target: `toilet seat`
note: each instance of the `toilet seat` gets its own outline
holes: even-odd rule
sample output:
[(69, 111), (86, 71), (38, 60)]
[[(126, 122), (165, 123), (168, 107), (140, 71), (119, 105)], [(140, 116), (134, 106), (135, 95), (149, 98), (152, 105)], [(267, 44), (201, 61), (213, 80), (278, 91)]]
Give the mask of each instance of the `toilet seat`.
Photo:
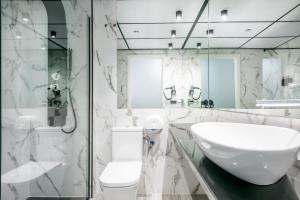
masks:
[(112, 187), (116, 188), (117, 187), (129, 187), (135, 185), (139, 182), (142, 166), (142, 162), (110, 162), (106, 167), (101, 175), (99, 179), (100, 179), (101, 184), (105, 187)]

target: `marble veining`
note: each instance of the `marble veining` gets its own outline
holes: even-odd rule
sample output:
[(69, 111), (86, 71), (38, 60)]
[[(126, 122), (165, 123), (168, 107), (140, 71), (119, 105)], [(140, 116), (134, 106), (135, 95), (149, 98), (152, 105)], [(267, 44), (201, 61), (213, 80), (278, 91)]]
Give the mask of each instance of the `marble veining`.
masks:
[[(2, 190), (1, 199), (8, 199), (23, 200), (30, 196), (83, 196), (87, 194), (87, 145), (88, 123), (87, 119), (88, 111), (87, 107), (78, 105), (88, 105), (88, 89), (88, 55), (83, 47), (87, 46), (88, 31), (87, 18), (90, 13), (90, 0), (83, 1), (63, 1), (66, 17), (68, 33), (68, 47), (73, 49), (71, 79), (69, 85), (71, 89), (75, 111), (78, 117), (78, 127), (73, 135), (65, 135), (59, 129), (48, 132), (39, 128), (47, 129), (47, 99), (48, 77), (48, 51), (41, 49), (42, 45), (47, 48), (46, 38), (48, 34), (48, 28), (47, 13), (42, 1), (3, 1), (1, 6), (2, 22), (2, 38), (4, 49), (2, 65), (6, 66), (2, 72), (2, 84), (3, 88), (2, 99), (3, 113), (4, 117), (2, 127), (2, 138), (4, 142), (2, 148), (2, 174), (32, 161), (58, 161), (64, 163), (62, 166), (58, 167), (34, 180), (19, 184), (1, 184)], [(74, 124), (73, 116), (68, 114), (66, 125), (70, 127)], [(27, 23), (23, 22), (23, 17), (29, 18)], [(72, 113), (68, 104), (68, 113)], [(17, 35), (21, 39), (16, 39)]]
[[(169, 130), (176, 145), (177, 150), (185, 157), (184, 161), (192, 168), (187, 173), (192, 173), (204, 187), (207, 195), (212, 199), (252, 199), (298, 199), (300, 188), (298, 184), (296, 183), (299, 175), (299, 163), (297, 162), (284, 177), (274, 184), (267, 186), (260, 186), (248, 183), (237, 178), (222, 169), (205, 157), (201, 149), (191, 136), (190, 131), (191, 123), (186, 123), (184, 124), (171, 124)], [(282, 191), (287, 191), (284, 193), (280, 192)]]
[[(189, 90), (191, 85), (198, 87), (206, 87), (202, 85), (201, 77), (204, 72), (199, 61), (200, 58), (207, 59), (207, 55), (205, 50), (160, 50), (118, 50), (118, 61), (117, 65), (118, 73), (117, 72), (118, 82), (117, 88), (118, 96), (118, 108), (127, 108), (127, 81), (128, 55), (160, 55), (163, 60), (163, 88), (169, 87), (175, 84), (177, 91), (177, 99), (187, 99)], [(233, 53), (240, 55), (240, 108), (255, 108), (256, 99), (260, 99), (262, 96), (262, 71), (261, 67), (262, 65), (263, 51), (259, 50), (240, 50)], [(210, 54), (229, 54), (233, 52), (230, 50), (212, 50)]]
[(111, 128), (115, 125), (116, 109), (116, 60), (117, 62), (116, 53), (117, 45), (116, 30), (116, 26), (113, 25), (116, 23), (116, 4), (115, 0), (95, 0), (94, 3), (94, 62), (94, 109), (93, 113), (94, 117), (94, 154), (94, 161), (93, 165), (94, 173), (93, 181), (94, 185), (94, 193), (97, 199), (103, 199), (103, 197), (100, 185), (99, 178), (107, 163), (111, 161)]
[[(137, 125), (142, 126), (146, 117), (154, 114), (162, 117), (166, 124), (163, 131), (159, 134), (155, 140), (155, 144), (150, 150), (148, 147), (146, 142), (144, 146), (144, 164), (142, 178), (139, 193), (140, 195), (163, 194), (190, 194), (194, 192), (197, 194), (203, 194), (203, 190), (198, 182), (191, 183), (189, 175), (184, 174), (185, 168), (188, 168), (182, 162), (182, 158), (177, 152), (175, 148), (168, 132), (169, 123), (194, 123), (208, 121), (214, 121), (235, 122), (261, 124), (288, 127), (300, 131), (300, 119), (288, 118), (273, 116), (268, 116), (264, 114), (247, 113), (222, 110), (194, 109), (134, 109), (129, 111), (124, 109), (117, 110), (117, 118), (116, 125), (133, 125), (133, 121), (132, 118), (134, 118)], [(191, 153), (195, 151), (195, 146), (189, 146)], [(162, 175), (165, 178), (161, 178)]]
[[(170, 83), (183, 72), (184, 78), (193, 81), (192, 71), (199, 66), (195, 62), (196, 52), (158, 51), (144, 52), (128, 51), (120, 52), (117, 59), (117, 41), (114, 24), (116, 20), (116, 2), (112, 0), (94, 0), (94, 7), (94, 101), (94, 167), (94, 175), (93, 179), (95, 196), (102, 200), (102, 193), (99, 181), (99, 176), (111, 158), (111, 131), (112, 126), (142, 125), (147, 117), (154, 114), (162, 117), (165, 123), (163, 131), (158, 135), (152, 148), (145, 141), (143, 159), (144, 163), (139, 191), (139, 198), (164, 196), (165, 199), (190, 199), (191, 194), (195, 196), (203, 196), (202, 186), (195, 182), (185, 173), (187, 166), (182, 162), (183, 158), (177, 151), (168, 131), (169, 123), (184, 122), (194, 123), (204, 121), (225, 121), (274, 125), (293, 128), (300, 131), (300, 119), (290, 118), (277, 117), (266, 115), (273, 113), (284, 116), (283, 111), (259, 110), (232, 111), (189, 108), (171, 109), (117, 109), (118, 107), (126, 108), (127, 78), (126, 73), (127, 55), (146, 53), (153, 55), (163, 55), (168, 58), (165, 63), (171, 72)], [(5, 122), (2, 127), (2, 139), (9, 142), (3, 144), (3, 159), (5, 163), (4, 172), (8, 171), (28, 162), (32, 159), (39, 160), (58, 160), (67, 164), (26, 185), (2, 184), (3, 199), (10, 199), (21, 200), (31, 195), (42, 196), (60, 195), (65, 196), (86, 194), (87, 165), (87, 136), (88, 114), (86, 106), (81, 105), (88, 105), (87, 99), (88, 56), (83, 53), (83, 47), (87, 46), (85, 38), (87, 38), (87, 16), (91, 12), (87, 1), (63, 1), (67, 14), (69, 45), (74, 50), (73, 61), (73, 69), (71, 75), (71, 86), (75, 109), (78, 117), (79, 125), (77, 131), (72, 135), (63, 135), (58, 131), (51, 135), (37, 131), (36, 127), (42, 127), (46, 125), (46, 110), (42, 102), (46, 102), (42, 87), (47, 76), (45, 67), (48, 60), (26, 61), (24, 57), (33, 57), (14, 49), (25, 48), (21, 41), (15, 41), (7, 47), (13, 46), (4, 62), (6, 67), (3, 73), (11, 75), (1, 79), (7, 81), (13, 80), (13, 85), (5, 87), (3, 101), (5, 106), (3, 112)], [(253, 99), (260, 97), (259, 91), (261, 86), (250, 85), (247, 83), (259, 83), (261, 79), (259, 66), (262, 53), (254, 51), (243, 51), (241, 55), (241, 67), (244, 72), (241, 89), (241, 93), (246, 100), (240, 100), (244, 108), (251, 108)], [(6, 1), (1, 7), (9, 10), (8, 15), (13, 17), (8, 19), (3, 31), (5, 37), (15, 37), (17, 31), (23, 30), (21, 25), (19, 28), (20, 13), (28, 14), (31, 27), (35, 27), (36, 20), (43, 20), (42, 13), (36, 18), (34, 10), (40, 10), (36, 4), (40, 1)], [(31, 86), (30, 77), (20, 64), (24, 63), (34, 63), (32, 69), (36, 76), (42, 77)], [(29, 88), (39, 87), (34, 90), (35, 95), (34, 101), (28, 100), (26, 95), (15, 90), (13, 86), (17, 86), (21, 90), (32, 93)], [(295, 55), (291, 62), (294, 67), (298, 66), (299, 58)], [(72, 125), (73, 121), (73, 116), (67, 115), (67, 124)], [(43, 41), (36, 39), (35, 49), (39, 48)], [(191, 67), (183, 70), (182, 61)], [(120, 78), (116, 68), (123, 70)], [(40, 52), (40, 58), (45, 58), (45, 53)], [(187, 88), (188, 84), (183, 83), (181, 88)], [(36, 35), (28, 31), (29, 36), (36, 37)], [(295, 184), (300, 184), (299, 179), (295, 180)], [(117, 97), (121, 90), (122, 98)], [(171, 64), (179, 68), (172, 69)], [(21, 13), (21, 8), (27, 9)], [(296, 113), (300, 110), (290, 111)], [(25, 120), (20, 116), (26, 116)], [(191, 151), (195, 150), (191, 146)]]
[[(280, 96), (281, 98), (296, 99), (300, 98), (300, 84), (299, 86), (300, 80), (300, 57), (299, 55), (300, 51), (297, 49), (288, 49), (284, 50), (274, 50), (272, 51), (270, 50), (266, 52), (266, 57), (271, 57), (281, 59), (281, 65), (282, 65), (280, 74), (281, 76), (290, 77), (293, 79), (292, 83), (298, 86), (293, 87), (289, 86), (280, 86), (279, 89)], [(272, 95), (276, 95), (276, 92), (275, 94)]]

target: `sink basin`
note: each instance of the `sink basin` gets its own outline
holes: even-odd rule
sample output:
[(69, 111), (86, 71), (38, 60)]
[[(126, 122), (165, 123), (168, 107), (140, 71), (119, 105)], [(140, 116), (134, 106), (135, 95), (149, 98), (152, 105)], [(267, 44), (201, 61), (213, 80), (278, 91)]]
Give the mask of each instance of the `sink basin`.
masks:
[(272, 126), (248, 124), (236, 123), (214, 122), (207, 122), (193, 125), (191, 128), (193, 136), (196, 142), (201, 148), (206, 156), (217, 165), (233, 175), (248, 182), (259, 185), (269, 185), (276, 182), (285, 175), (289, 168), (293, 165), (296, 160), (297, 152), (300, 146), (300, 133), (294, 130), (286, 128)]

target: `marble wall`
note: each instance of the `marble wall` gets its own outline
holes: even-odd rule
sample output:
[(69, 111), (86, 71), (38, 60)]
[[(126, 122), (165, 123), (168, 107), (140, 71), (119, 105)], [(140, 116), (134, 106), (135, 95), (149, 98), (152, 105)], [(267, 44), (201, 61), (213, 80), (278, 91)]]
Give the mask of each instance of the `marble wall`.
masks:
[(289, 87), (287, 86), (281, 87), (280, 85), (279, 90), (279, 91), (281, 98), (292, 99), (299, 99), (300, 97), (300, 50), (298, 49), (287, 49), (283, 50), (272, 50), (266, 51), (265, 56), (267, 57), (271, 57), (281, 59), (281, 76), (290, 77), (294, 80), (293, 81), (294, 86)]
[[(198, 55), (199, 51), (153, 51), (149, 50), (141, 51), (118, 51), (118, 56), (116, 56), (115, 32), (112, 23), (115, 23), (114, 3), (109, 4), (107, 1), (96, 1), (98, 5), (94, 8), (103, 12), (96, 14), (95, 25), (97, 28), (95, 36), (95, 58), (94, 62), (95, 66), (94, 79), (95, 95), (94, 99), (95, 135), (95, 142), (94, 146), (95, 158), (94, 170), (96, 171), (94, 176), (95, 188), (97, 196), (101, 200), (101, 192), (98, 179), (101, 172), (111, 159), (111, 135), (110, 128), (113, 126), (143, 126), (144, 122), (149, 115), (157, 115), (161, 117), (165, 123), (163, 131), (156, 136), (154, 145), (152, 148), (145, 140), (144, 144), (143, 167), (139, 191), (139, 196), (156, 195), (165, 194), (169, 195), (178, 194), (203, 194), (203, 190), (197, 181), (192, 180), (183, 173), (185, 165), (181, 162), (182, 158), (177, 152), (175, 148), (168, 132), (169, 123), (193, 123), (205, 121), (224, 121), (265, 124), (289, 127), (299, 130), (299, 120), (292, 118), (286, 118), (267, 115), (275, 115), (284, 116), (289, 114), (284, 110), (255, 110), (251, 109), (237, 110), (212, 110), (192, 108), (175, 108), (153, 109), (116, 109), (118, 108), (127, 108), (127, 55), (162, 55), (167, 58), (164, 64), (167, 68), (169, 63), (176, 66), (172, 75), (172, 65), (170, 68), (170, 76), (169, 80), (173, 80), (177, 77), (184, 77), (180, 74), (185, 74), (185, 79), (191, 84), (194, 79), (191, 72), (193, 68), (198, 67), (194, 60)], [(241, 50), (235, 53), (241, 54), (241, 106), (244, 108), (250, 108), (254, 107), (256, 99), (261, 97), (262, 86), (262, 78), (261, 73), (262, 59), (264, 55), (263, 51), (253, 50)], [(211, 53), (232, 53), (231, 51), (225, 50), (219, 50)], [(299, 116), (299, 110), (293, 110), (294, 116)], [(107, 23), (106, 27), (103, 25)]]
[(159, 115), (164, 121), (165, 125), (163, 130), (155, 139), (155, 144), (151, 149), (147, 143), (144, 144), (143, 171), (139, 191), (139, 196), (158, 194), (203, 194), (203, 190), (197, 181), (190, 179), (191, 178), (184, 173), (186, 167), (182, 161), (182, 157), (177, 152), (173, 145), (173, 141), (168, 132), (169, 123), (193, 123), (209, 121), (238, 122), (243, 123), (262, 124), (278, 126), (291, 128), (300, 131), (300, 119), (275, 116), (268, 116), (264, 114), (244, 113), (235, 111), (217, 110), (190, 108), (183, 108), (179, 109), (173, 108), (171, 109), (135, 109), (131, 110), (121, 109), (117, 111), (117, 118), (116, 125), (122, 126), (126, 125), (130, 126), (135, 125), (143, 126), (145, 119), (151, 115)]
[[(48, 79), (47, 74), (47, 51), (41, 50), (42, 45), (47, 44), (44, 39), (38, 34), (47, 35), (48, 30), (47, 26), (35, 26), (36, 23), (43, 24), (47, 24), (48, 20), (46, 11), (41, 1), (40, 2), (4, 1), (1, 6), (2, 22), (2, 43), (4, 51), (2, 57), (2, 74), (7, 75), (2, 77), (2, 82), (11, 84), (4, 84), (2, 89), (5, 94), (2, 97), (4, 103), (2, 107), (9, 108), (25, 108), (41, 106), (46, 97), (46, 91)], [(23, 16), (26, 16), (30, 20), (26, 27), (23, 23)]]
[[(5, 1), (4, 1), (1, 3), (2, 31), (2, 61), (1, 65), (2, 75), (1, 79), (2, 83), (1, 93), (2, 103), (2, 127), (1, 125), (2, 142), (1, 146), (2, 152), (2, 163), (1, 174), (5, 173), (29, 162), (30, 160), (30, 139), (34, 131), (35, 124), (29, 121), (36, 119), (38, 113), (43, 113), (47, 110), (41, 107), (46, 101), (47, 73), (47, 51), (41, 51), (41, 45), (45, 42), (37, 33), (47, 34), (48, 29), (44, 26), (35, 27), (33, 23), (47, 23), (47, 14), (42, 2)], [(30, 195), (29, 183), (17, 184), (5, 184), (1, 183), (1, 199), (24, 199)], [(22, 12), (30, 21), (27, 29), (22, 23)], [(40, 117), (41, 121), (46, 122), (46, 117)], [(30, 112), (35, 107), (40, 109), (35, 109), (36, 113)]]
[[(117, 66), (118, 70), (118, 85), (117, 89), (118, 99), (118, 108), (127, 108), (127, 81), (128, 55), (161, 55), (163, 59), (163, 88), (175, 85), (177, 90), (177, 99), (187, 99), (190, 85), (201, 87), (202, 82), (201, 79), (201, 74), (205, 73), (201, 67), (199, 60), (199, 58), (207, 59), (206, 50), (132, 50), (118, 50), (118, 62)], [(240, 55), (240, 108), (255, 108), (256, 99), (262, 99), (262, 66), (263, 50), (241, 50), (237, 51), (229, 50), (211, 50), (209, 54), (235, 54)]]
[(94, 186), (94, 194), (98, 199), (102, 199), (102, 192), (100, 186), (99, 178), (106, 165), (111, 161), (111, 129), (116, 123), (117, 93), (116, 95), (117, 86), (116, 82), (117, 58), (117, 51), (116, 20), (116, 4), (115, 0), (94, 0), (94, 47), (93, 51), (94, 57), (94, 95), (93, 99), (94, 103), (94, 109), (93, 113), (94, 121), (94, 142), (93, 146), (94, 150), (94, 156), (93, 158), (94, 162), (93, 166), (94, 174), (93, 180)]
[(268, 99), (280, 99), (281, 97), (281, 80), (282, 76), (281, 69), (281, 60), (276, 58), (267, 58), (263, 59), (263, 65), (262, 69), (263, 73), (262, 72), (263, 80), (263, 98)]
[[(146, 118), (151, 115), (159, 115), (165, 122), (163, 131), (156, 138), (153, 148), (145, 141), (143, 159), (144, 163), (139, 191), (139, 196), (157, 194), (202, 194), (203, 190), (195, 180), (191, 181), (183, 172), (182, 158), (177, 152), (168, 132), (169, 123), (176, 123), (210, 121), (228, 121), (274, 125), (288, 127), (300, 130), (300, 123), (298, 119), (267, 116), (262, 114), (249, 114), (236, 111), (229, 111), (188, 108), (144, 109), (117, 109), (117, 92), (121, 87), (117, 88), (117, 55), (116, 18), (116, 0), (94, 0), (94, 47), (93, 51), (94, 59), (94, 108), (93, 112), (94, 122), (94, 167), (94, 175), (93, 179), (94, 187), (94, 193), (97, 199), (102, 199), (102, 193), (99, 181), (99, 176), (111, 158), (111, 130), (112, 126), (143, 125)], [(3, 169), (2, 174), (31, 160), (46, 161), (59, 161), (64, 163), (63, 167), (58, 168), (31, 182), (24, 185), (6, 184), (1, 184), (3, 195), (2, 199), (12, 199), (21, 200), (28, 196), (85, 196), (87, 187), (87, 162), (88, 100), (88, 52), (84, 50), (88, 48), (87, 16), (91, 14), (88, 0), (82, 1), (62, 1), (67, 14), (69, 45), (74, 50), (72, 70), (70, 83), (75, 109), (78, 119), (78, 127), (75, 133), (71, 135), (65, 135), (57, 131), (50, 135), (35, 128), (46, 126), (46, 112), (45, 107), (38, 107), (43, 101), (38, 99), (32, 102), (19, 98), (27, 95), (15, 91), (13, 86), (6, 84), (8, 88), (4, 90), (3, 101), (6, 106), (3, 110), (4, 122), (2, 126), (2, 138), (5, 142), (2, 147)], [(259, 68), (263, 52), (246, 51), (241, 52), (241, 68), (245, 66), (241, 88), (241, 93), (245, 99), (256, 99), (259, 95), (257, 86), (247, 87), (248, 83), (259, 83), (261, 78)], [(6, 74), (11, 74), (11, 76), (2, 77), (2, 81), (26, 85), (29, 81), (26, 73), (22, 73), (26, 57), (15, 51), (19, 47), (12, 49), (14, 56), (9, 55), (4, 59)], [(38, 1), (7, 1), (2, 9), (10, 8), (11, 12), (8, 25), (4, 31), (9, 31), (8, 35), (16, 36), (18, 24), (14, 18), (21, 18), (18, 13), (32, 13), (36, 10), (42, 10)], [(174, 62), (180, 67), (178, 73), (182, 70), (182, 56), (187, 55), (188, 59), (185, 61), (193, 67), (197, 66), (193, 59), (197, 55), (196, 51), (190, 53), (171, 51), (162, 51), (161, 53), (170, 55), (168, 63)], [(46, 60), (44, 64), (37, 65), (30, 61), (29, 66), (33, 69), (46, 71)], [(119, 56), (118, 63), (126, 64), (125, 56), (131, 54), (139, 54), (136, 52), (124, 52), (124, 58)], [(73, 126), (73, 116), (68, 114), (67, 125)], [(240, 103), (245, 107), (252, 107), (251, 101), (244, 101)], [(23, 42), (12, 39), (13, 44), (19, 45)], [(190, 79), (189, 67), (186, 71), (186, 79)], [(46, 55), (39, 48), (40, 56)], [(26, 12), (19, 10), (26, 7)], [(35, 21), (31, 20), (33, 29)], [(68, 113), (72, 113), (69, 106)], [(36, 19), (41, 19), (42, 14)], [(125, 106), (126, 99), (122, 102)], [(38, 38), (34, 40), (41, 42)], [(42, 99), (41, 95), (36, 95)], [(269, 114), (266, 110), (264, 114)]]
[[(94, 113), (94, 178), (94, 192), (96, 199), (103, 199), (103, 194), (100, 185), (99, 178), (106, 165), (111, 161), (111, 129), (113, 126), (142, 125), (147, 116), (154, 114), (161, 116), (167, 121), (165, 114), (165, 110), (161, 109), (147, 110), (117, 110), (117, 51), (116, 34), (114, 25), (116, 22), (115, 1), (94, 1)], [(144, 154), (143, 159), (144, 163), (141, 182), (140, 181), (139, 195), (156, 194), (161, 194), (190, 193), (190, 189), (187, 184), (179, 161), (181, 158), (177, 153), (173, 144), (168, 138), (168, 124), (165, 122), (164, 130), (158, 137), (152, 149), (146, 141), (144, 144)], [(177, 111), (172, 114), (182, 117), (179, 113), (186, 115), (186, 111)], [(196, 182), (195, 184), (195, 191), (199, 190)]]
[[(68, 34), (68, 47), (73, 50), (71, 77), (69, 81), (71, 92), (78, 123), (77, 130), (73, 134), (65, 135), (60, 128), (52, 129), (47, 126), (47, 99), (48, 77), (48, 56), (47, 45), (48, 29), (47, 12), (42, 1), (3, 1), (1, 6), (2, 22), (2, 48), (6, 49), (2, 53), (2, 95), (2, 142), (2, 170), (2, 175), (31, 161), (36, 162), (42, 161), (55, 162), (61, 162), (61, 165), (37, 178), (30, 181), (16, 184), (10, 183), (1, 183), (2, 194), (1, 199), (8, 199), (23, 200), (30, 196), (87, 196), (87, 166), (88, 156), (87, 152), (88, 116), (88, 32), (88, 16), (91, 12), (90, 7), (90, 0), (82, 1), (62, 1), (65, 10)], [(75, 125), (70, 105), (68, 103), (68, 115), (65, 129), (69, 130)]]
[(192, 111), (188, 109), (172, 109), (168, 110), (160, 109), (137, 109), (129, 110), (121, 109), (117, 111), (116, 126), (143, 126), (145, 121), (149, 116), (154, 115), (161, 117), (164, 122), (164, 129), (153, 139), (155, 143), (152, 148), (147, 141), (144, 141), (143, 156), (143, 166), (142, 175), (139, 188), (138, 195), (141, 196), (168, 194), (172, 195), (175, 194), (189, 194), (193, 193), (198, 194), (203, 194), (203, 191), (196, 180), (190, 179), (187, 180), (183, 172), (183, 163), (181, 163), (182, 157), (177, 152), (168, 132), (169, 123), (176, 122), (182, 122), (194, 120), (190, 115)]
[[(143, 159), (144, 163), (143, 174), (139, 192), (139, 196), (157, 194), (189, 194), (191, 193), (200, 194), (204, 193), (200, 185), (186, 178), (183, 172), (185, 167), (181, 160), (182, 159), (173, 147), (173, 142), (168, 133), (168, 124), (186, 122), (193, 123), (207, 121), (225, 121), (273, 125), (293, 128), (299, 131), (300, 121), (292, 117), (300, 118), (300, 113), (298, 109), (286, 110), (282, 109), (268, 110), (251, 109), (213, 110), (190, 108), (174, 108), (166, 107), (163, 109), (127, 109), (127, 57), (130, 55), (160, 55), (164, 58), (163, 67), (163, 75), (167, 77), (165, 83), (175, 81), (182, 88), (187, 89), (190, 84), (194, 84), (196, 77), (192, 75), (199, 76), (199, 73), (192, 73), (200, 67), (196, 62), (196, 58), (202, 55), (200, 51), (195, 50), (177, 51), (173, 50), (159, 51), (145, 50), (141, 51), (127, 50), (120, 50), (118, 54), (117, 74), (118, 84), (117, 92), (118, 108), (124, 108), (117, 110), (117, 118), (116, 125), (127, 125), (131, 126), (140, 125), (142, 126), (146, 118), (150, 115), (158, 115), (164, 120), (165, 124), (164, 130), (156, 137), (154, 147), (150, 148), (146, 142), (144, 145), (144, 155)], [(256, 99), (262, 98), (262, 60), (265, 55), (263, 51), (259, 50), (241, 50), (232, 52), (227, 50), (212, 50), (211, 54), (218, 53), (226, 54), (231, 53), (240, 54), (240, 59), (241, 83), (240, 90), (241, 98), (240, 100), (241, 108), (254, 108)], [(281, 116), (289, 116), (289, 118), (285, 118)], [(182, 84), (183, 82), (188, 84)]]
[[(118, 85), (117, 89), (118, 99), (118, 108), (127, 108), (127, 92), (128, 88), (127, 84), (128, 74), (127, 72), (128, 68), (128, 55), (157, 55), (161, 56), (162, 62), (162, 78), (162, 88), (166, 88), (175, 85), (176, 89), (176, 99), (180, 101), (181, 100), (186, 100), (188, 96), (188, 92), (191, 85), (196, 86), (201, 88), (201, 73), (202, 73), (200, 64), (199, 60), (194, 59), (202, 53), (198, 51), (155, 51), (148, 50), (150, 51), (118, 51), (118, 62), (117, 66), (118, 70), (117, 77), (118, 75)], [(164, 106), (168, 101), (163, 101)]]

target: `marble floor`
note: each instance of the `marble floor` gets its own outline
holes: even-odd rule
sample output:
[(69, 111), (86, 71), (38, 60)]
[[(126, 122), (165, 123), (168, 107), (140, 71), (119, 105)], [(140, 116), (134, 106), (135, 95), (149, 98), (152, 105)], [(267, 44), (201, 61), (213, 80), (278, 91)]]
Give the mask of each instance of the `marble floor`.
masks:
[(191, 195), (185, 194), (187, 195), (181, 195), (178, 194), (174, 195), (154, 195), (140, 196), (136, 199), (139, 200), (209, 200), (207, 196), (203, 194)]

